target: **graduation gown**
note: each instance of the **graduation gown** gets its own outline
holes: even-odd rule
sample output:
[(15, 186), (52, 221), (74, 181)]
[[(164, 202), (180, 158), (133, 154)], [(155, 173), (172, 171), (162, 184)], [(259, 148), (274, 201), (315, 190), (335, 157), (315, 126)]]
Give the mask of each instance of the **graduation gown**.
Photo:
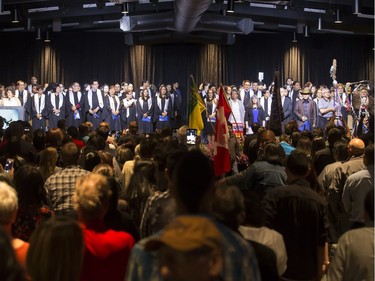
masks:
[[(37, 129), (41, 129), (45, 130), (46, 128), (46, 120), (48, 117), (48, 112), (46, 104), (47, 100), (45, 93), (40, 96), (36, 93), (31, 99), (31, 110), (30, 115), (32, 122), (32, 127), (34, 131)], [(42, 116), (38, 119), (37, 114), (41, 114)]]
[[(139, 131), (141, 133), (148, 134), (153, 133), (153, 122), (152, 122), (154, 107), (152, 100), (152, 98), (148, 98), (146, 101), (141, 98), (139, 98), (137, 102), (137, 115)], [(144, 114), (147, 114), (147, 117), (144, 117)]]
[[(93, 125), (93, 129), (96, 130), (101, 122), (103, 121), (102, 115), (104, 106), (104, 99), (102, 95), (102, 93), (99, 89), (95, 92), (91, 90), (89, 90), (85, 96), (85, 108), (86, 120), (92, 123)], [(88, 110), (93, 110), (97, 108), (99, 108), (99, 109), (96, 114), (91, 114)]]
[(137, 119), (137, 100), (133, 98), (129, 100), (127, 100), (126, 98), (122, 100), (121, 113), (121, 125), (122, 129), (127, 129), (129, 126), (130, 122), (138, 120)]
[[(154, 121), (156, 124), (156, 129), (162, 129), (166, 127), (170, 127), (170, 120), (171, 116), (172, 108), (171, 98), (160, 98), (158, 94), (155, 100)], [(162, 114), (163, 112), (168, 113), (163, 118)]]
[[(57, 96), (55, 93), (51, 93), (47, 98), (47, 102), (48, 120), (48, 125), (49, 129), (53, 128), (57, 128), (57, 123), (60, 119), (64, 119), (65, 117), (65, 107), (66, 107), (65, 103), (65, 99), (64, 95), (60, 92)], [(59, 110), (59, 112), (55, 112), (53, 111), (54, 109)]]
[[(65, 95), (65, 116), (67, 120), (67, 126), (74, 126), (78, 128), (80, 124), (84, 122), (84, 114), (85, 102), (84, 93), (83, 95), (80, 91), (76, 92), (73, 92), (71, 91)], [(75, 112), (71, 109), (74, 105), (76, 107), (76, 111)]]
[[(104, 98), (104, 105), (102, 117), (106, 122), (110, 124), (110, 130), (113, 131), (120, 131), (121, 129), (121, 123), (120, 114), (121, 104), (120, 100), (118, 96), (114, 96), (106, 95)], [(118, 115), (116, 115), (112, 114), (112, 111), (119, 111)]]

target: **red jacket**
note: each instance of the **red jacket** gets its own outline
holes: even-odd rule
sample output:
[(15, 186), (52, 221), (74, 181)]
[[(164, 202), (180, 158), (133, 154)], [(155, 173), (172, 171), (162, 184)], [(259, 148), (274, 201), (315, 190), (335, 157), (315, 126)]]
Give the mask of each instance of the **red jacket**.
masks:
[(123, 281), (124, 279), (126, 269), (131, 250), (135, 242), (132, 236), (125, 232), (108, 229), (101, 221), (92, 226), (88, 227), (88, 226), (81, 224), (83, 230), (85, 245), (86, 246), (80, 281), (84, 281)]

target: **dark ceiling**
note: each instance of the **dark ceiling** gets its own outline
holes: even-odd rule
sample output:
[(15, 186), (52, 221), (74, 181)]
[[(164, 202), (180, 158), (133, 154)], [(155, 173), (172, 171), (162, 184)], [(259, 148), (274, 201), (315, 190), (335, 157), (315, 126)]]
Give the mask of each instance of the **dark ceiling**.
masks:
[[(311, 36), (318, 33), (325, 33), (348, 34), (360, 36), (367, 35), (374, 36), (374, 0), (303, 0), (275, 1), (243, 1), (234, 0), (234, 13), (227, 12), (232, 0), (103, 0), (0, 0), (0, 31), (5, 32), (34, 32), (37, 37), (38, 29), (43, 36), (47, 30), (52, 33), (75, 31), (98, 32), (124, 32), (126, 43), (130, 45), (135, 44), (165, 42), (220, 42), (224, 44), (234, 43), (235, 34), (266, 33), (304, 34), (308, 32)], [(191, 22), (180, 22), (184, 17), (196, 17)], [(19, 23), (12, 23), (16, 16)], [(128, 14), (121, 13), (126, 7)], [(339, 19), (343, 23), (335, 23)]]

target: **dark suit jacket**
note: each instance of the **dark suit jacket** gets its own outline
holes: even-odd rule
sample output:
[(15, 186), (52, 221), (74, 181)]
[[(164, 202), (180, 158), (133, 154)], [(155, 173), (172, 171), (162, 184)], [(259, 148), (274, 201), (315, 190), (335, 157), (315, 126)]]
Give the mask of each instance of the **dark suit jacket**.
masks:
[[(308, 116), (305, 117), (307, 117), (310, 124), (311, 130), (316, 127), (316, 118), (317, 120), (316, 113), (316, 103), (312, 100), (307, 100), (309, 101), (308, 112)], [(299, 127), (300, 126), (303, 124), (302, 118), (304, 115), (304, 106), (303, 104), (304, 100), (302, 99), (303, 100), (298, 100), (295, 106), (294, 111), (295, 118)]]
[(292, 112), (293, 114), (292, 107), (292, 102), (291, 98), (290, 98), (286, 96), (284, 102), (283, 107), (284, 119), (282, 121), (283, 124), (287, 124), (292, 118)]

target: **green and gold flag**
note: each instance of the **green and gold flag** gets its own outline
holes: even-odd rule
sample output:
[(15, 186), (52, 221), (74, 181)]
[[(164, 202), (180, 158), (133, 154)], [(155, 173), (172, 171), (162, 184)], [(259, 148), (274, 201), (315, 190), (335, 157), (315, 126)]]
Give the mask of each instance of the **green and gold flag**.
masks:
[(196, 129), (197, 129), (198, 136), (203, 129), (204, 125), (202, 118), (202, 112), (206, 110), (205, 104), (201, 96), (194, 80), (193, 76), (191, 76), (192, 81), (191, 92), (190, 100), (189, 121), (189, 128)]

